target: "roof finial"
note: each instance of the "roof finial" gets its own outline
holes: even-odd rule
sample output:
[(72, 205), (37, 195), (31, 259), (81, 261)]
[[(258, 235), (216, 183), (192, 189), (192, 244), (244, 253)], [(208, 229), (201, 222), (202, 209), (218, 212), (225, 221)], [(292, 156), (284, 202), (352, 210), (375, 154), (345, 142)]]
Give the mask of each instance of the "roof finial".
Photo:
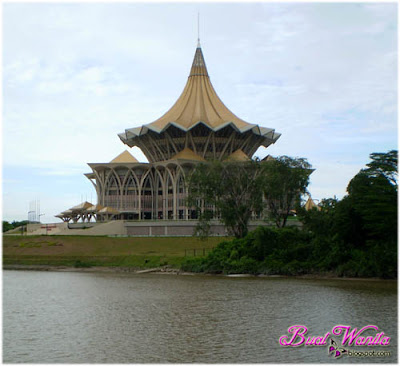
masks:
[(198, 13), (198, 41), (197, 48), (201, 48), (200, 43), (200, 23), (199, 19), (200, 17), (199, 15), (199, 11)]

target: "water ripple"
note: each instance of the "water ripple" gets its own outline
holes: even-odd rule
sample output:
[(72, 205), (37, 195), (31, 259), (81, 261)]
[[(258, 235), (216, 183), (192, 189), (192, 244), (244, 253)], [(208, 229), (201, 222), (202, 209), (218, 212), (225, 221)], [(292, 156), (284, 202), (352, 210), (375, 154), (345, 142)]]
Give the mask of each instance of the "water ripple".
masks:
[[(392, 352), (392, 357), (378, 360), (381, 362), (397, 362), (397, 288), (394, 282), (374, 281), (305, 280), (278, 278), (230, 278), (198, 276), (163, 276), (151, 274), (142, 275), (107, 273), (80, 273), (4, 271), (3, 319), (3, 361), (12, 363), (203, 363), (332, 362), (325, 347), (302, 347), (290, 349), (279, 346), (278, 340), (292, 324), (305, 324), (315, 336), (324, 334), (337, 324), (346, 324), (358, 327), (375, 323), (392, 337), (393, 342), (389, 348)], [(376, 359), (362, 359), (363, 362), (376, 362)], [(361, 362), (358, 358), (351, 362)]]

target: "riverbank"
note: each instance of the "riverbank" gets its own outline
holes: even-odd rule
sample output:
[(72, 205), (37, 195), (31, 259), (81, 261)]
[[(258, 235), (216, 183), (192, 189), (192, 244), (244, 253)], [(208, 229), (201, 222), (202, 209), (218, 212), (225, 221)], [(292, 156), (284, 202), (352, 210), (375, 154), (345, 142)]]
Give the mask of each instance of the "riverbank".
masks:
[(13, 270), (36, 271), (45, 271), (68, 272), (111, 272), (115, 273), (119, 272), (124, 273), (133, 273), (137, 274), (152, 273), (159, 273), (178, 274), (178, 272), (185, 273), (176, 268), (163, 267), (144, 269), (137, 268), (131, 267), (114, 267), (100, 266), (88, 267), (84, 268), (63, 266), (45, 265), (28, 265), (13, 264), (9, 265), (3, 265), (3, 270)]
[(64, 266), (44, 265), (21, 265), (16, 264), (12, 265), (3, 265), (3, 270), (39, 271), (60, 272), (96, 273), (119, 273), (142, 274), (157, 274), (195, 276), (230, 277), (228, 278), (244, 278), (248, 277), (257, 278), (291, 278), (317, 280), (336, 280), (359, 281), (376, 281), (397, 282), (397, 279), (366, 278), (354, 277), (339, 277), (332, 273), (308, 274), (292, 276), (280, 275), (271, 275), (261, 274), (257, 275), (247, 274), (221, 274), (199, 273), (189, 272), (183, 271), (178, 268), (167, 267), (160, 267), (144, 269), (129, 267), (116, 267), (98, 266), (82, 268)]
[[(103, 272), (177, 274), (186, 274), (213, 275), (204, 271), (192, 271), (187, 265), (187, 260), (205, 257), (215, 247), (221, 242), (230, 240), (230, 238), (222, 237), (214, 237), (204, 241), (191, 237), (160, 237), (156, 238), (140, 237), (113, 237), (45, 236), (28, 237), (3, 236), (3, 269), (10, 270), (54, 271), (75, 272)], [(340, 276), (336, 273), (332, 272), (303, 273), (263, 274), (254, 275), (238, 271), (232, 272), (225, 274), (214, 274), (218, 276), (241, 277), (282, 277), (320, 279), (356, 279), (381, 280), (375, 277), (364, 277)]]

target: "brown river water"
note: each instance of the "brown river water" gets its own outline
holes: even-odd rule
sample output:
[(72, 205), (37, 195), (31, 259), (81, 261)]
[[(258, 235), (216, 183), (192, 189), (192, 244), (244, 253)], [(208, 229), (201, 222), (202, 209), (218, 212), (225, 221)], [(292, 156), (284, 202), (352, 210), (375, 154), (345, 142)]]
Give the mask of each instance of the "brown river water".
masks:
[[(5, 270), (3, 274), (3, 363), (280, 363), (397, 363), (397, 281), (318, 279), (235, 277), (145, 274), (13, 271)], [(390, 337), (389, 345), (341, 345), (343, 335), (333, 335), (332, 330), (337, 324), (359, 329), (368, 325), (376, 325), (380, 330), (367, 330), (359, 336), (373, 336), (384, 331), (384, 337)], [(299, 324), (309, 329), (305, 337), (321, 337), (330, 332), (324, 345), (281, 346), (278, 340), (285, 334), (290, 341), (288, 327)], [(336, 349), (343, 348), (353, 353), (334, 358), (334, 352), (328, 353), (331, 340), (336, 341)], [(301, 342), (300, 335), (292, 343)]]

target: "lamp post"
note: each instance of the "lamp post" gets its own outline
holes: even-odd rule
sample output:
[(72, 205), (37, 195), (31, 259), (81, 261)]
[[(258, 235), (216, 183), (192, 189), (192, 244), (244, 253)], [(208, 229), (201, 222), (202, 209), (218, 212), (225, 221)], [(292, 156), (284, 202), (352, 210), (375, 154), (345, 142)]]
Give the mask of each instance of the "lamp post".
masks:
[(28, 211), (28, 222), (29, 222), (33, 221), (31, 219), (31, 214), (36, 211)]

